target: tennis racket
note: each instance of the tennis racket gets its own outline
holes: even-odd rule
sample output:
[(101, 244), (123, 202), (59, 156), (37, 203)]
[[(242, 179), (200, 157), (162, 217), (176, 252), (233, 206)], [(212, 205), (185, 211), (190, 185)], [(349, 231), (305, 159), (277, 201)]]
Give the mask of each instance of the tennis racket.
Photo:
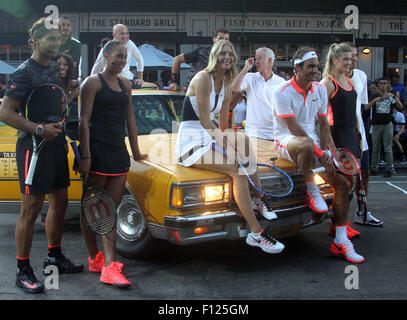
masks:
[[(332, 155), (333, 162), (336, 169), (345, 175), (350, 176), (356, 176), (357, 179), (356, 184), (356, 191), (358, 210), (358, 214), (363, 217), (363, 221), (366, 222), (367, 212), (367, 201), (366, 190), (365, 190), (359, 162), (357, 158), (353, 154), (353, 153), (345, 148), (338, 148)], [(312, 169), (312, 173), (317, 173), (322, 172), (326, 169), (322, 166), (321, 168)]]
[[(63, 121), (63, 112), (66, 112), (68, 105), (68, 99), (64, 90), (58, 85), (51, 83), (44, 83), (35, 88), (28, 97), (25, 110), (26, 118), (33, 122), (42, 124), (53, 123), (57, 123)], [(47, 142), (45, 139), (33, 134), (32, 133), (33, 151), (25, 182), (26, 185), (32, 185), (34, 175), (40, 151), (43, 149)]]
[[(238, 164), (247, 177), (248, 181), (253, 188), (262, 194), (267, 197), (276, 198), (282, 198), (288, 196), (292, 192), (294, 184), (290, 176), (286, 172), (279, 168), (275, 164), (271, 165), (263, 163), (257, 163), (257, 167), (267, 167), (273, 170), (273, 184), (265, 186), (260, 185), (255, 182), (247, 170), (249, 163), (244, 164), (240, 161), (238, 161)], [(212, 148), (217, 151), (223, 153), (224, 157), (226, 157), (226, 151), (217, 145), (213, 141)]]
[[(89, 175), (83, 186), (83, 192), (81, 200), (81, 213), (85, 223), (89, 230), (101, 235), (108, 234), (113, 230), (117, 223), (117, 214), (116, 216), (117, 209), (115, 203), (107, 192), (96, 184)], [(71, 141), (70, 143), (76, 158), (78, 165), (81, 161), (81, 157), (75, 141)]]

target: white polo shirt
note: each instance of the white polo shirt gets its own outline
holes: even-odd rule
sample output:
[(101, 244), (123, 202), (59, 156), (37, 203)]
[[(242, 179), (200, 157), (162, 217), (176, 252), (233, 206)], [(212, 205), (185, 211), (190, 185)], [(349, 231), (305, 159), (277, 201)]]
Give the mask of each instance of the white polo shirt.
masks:
[(318, 144), (319, 140), (315, 130), (315, 118), (320, 117), (327, 116), (327, 112), (328, 100), (326, 87), (317, 82), (311, 82), (310, 90), (307, 93), (295, 82), (295, 75), (292, 79), (281, 84), (276, 88), (273, 94), (273, 114), (275, 118), (274, 123), (274, 129), (275, 139), (278, 140), (288, 135), (292, 135), (290, 131), (283, 120), (283, 118), (294, 117), (309, 137), (313, 139)]
[(246, 114), (245, 133), (247, 136), (270, 140), (274, 139), (273, 126), (272, 95), (273, 91), (279, 84), (284, 82), (285, 80), (274, 73), (269, 80), (265, 81), (264, 77), (258, 72), (256, 73), (247, 73), (244, 77), (241, 84), (240, 89), (246, 91), (247, 97), (247, 107)]
[(361, 70), (357, 69), (353, 69), (353, 75), (351, 79), (355, 85), (355, 89), (357, 93), (356, 112), (358, 129), (359, 129), (362, 139), (362, 151), (368, 150), (368, 143), (366, 137), (364, 125), (362, 116), (361, 111), (361, 104), (367, 104), (368, 102), (367, 75)]

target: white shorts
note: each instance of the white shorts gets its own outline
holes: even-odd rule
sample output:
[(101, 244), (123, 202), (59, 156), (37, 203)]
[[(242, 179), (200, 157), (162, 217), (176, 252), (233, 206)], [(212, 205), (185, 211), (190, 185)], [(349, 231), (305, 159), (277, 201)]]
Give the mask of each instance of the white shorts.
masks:
[[(275, 144), (274, 149), (280, 159), (281, 158), (292, 162), (296, 162), (290, 157), (290, 155), (288, 151), (287, 148), (286, 148), (291, 139), (295, 138), (296, 136), (289, 134), (281, 136), (275, 138)], [(311, 137), (316, 145), (320, 148), (320, 143), (318, 138), (312, 137)], [(315, 155), (316, 161), (316, 166), (321, 166), (318, 164), (320, 164), (318, 159)]]

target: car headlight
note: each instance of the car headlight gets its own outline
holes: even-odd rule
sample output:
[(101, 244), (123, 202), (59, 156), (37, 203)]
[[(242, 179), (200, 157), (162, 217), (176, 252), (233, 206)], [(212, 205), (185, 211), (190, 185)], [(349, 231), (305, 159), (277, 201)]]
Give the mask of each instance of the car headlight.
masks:
[(179, 210), (180, 209), (189, 209), (202, 206), (208, 206), (213, 205), (226, 204), (230, 202), (230, 187), (231, 182), (223, 180), (221, 181), (204, 181), (188, 183), (173, 183), (171, 187), (170, 202), (170, 208)]
[(314, 180), (317, 185), (321, 185), (326, 183), (325, 181), (320, 175), (316, 174), (314, 177)]

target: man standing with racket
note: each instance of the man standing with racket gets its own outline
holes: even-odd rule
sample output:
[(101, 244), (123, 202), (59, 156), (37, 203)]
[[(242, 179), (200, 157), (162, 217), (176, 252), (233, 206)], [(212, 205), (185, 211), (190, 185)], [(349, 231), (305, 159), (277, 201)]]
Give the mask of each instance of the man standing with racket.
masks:
[[(103, 55), (106, 65), (103, 72), (87, 78), (81, 88), (81, 112), (79, 128), (81, 159), (78, 171), (84, 175), (85, 185), (84, 194), (82, 198), (82, 210), (81, 223), (82, 231), (89, 253), (89, 271), (101, 273), (100, 282), (122, 288), (128, 288), (131, 284), (122, 273), (123, 265), (117, 261), (115, 256), (116, 240), (116, 207), (120, 202), (125, 188), (126, 178), (130, 165), (130, 159), (125, 141), (126, 127), (134, 161), (140, 160), (146, 157), (140, 154), (137, 137), (137, 128), (134, 115), (131, 82), (125, 78), (119, 76), (126, 64), (127, 54), (126, 46), (119, 41), (111, 40), (103, 47)], [(95, 233), (102, 234), (103, 253), (98, 249)]]
[[(364, 262), (364, 258), (356, 253), (351, 242), (347, 236), (347, 220), (349, 205), (348, 195), (352, 185), (343, 174), (336, 174), (331, 157), (325, 152), (321, 150), (335, 150), (327, 119), (328, 98), (326, 88), (315, 81), (317, 75), (319, 62), (318, 57), (314, 49), (309, 47), (302, 47), (297, 50), (293, 56), (295, 75), (292, 79), (278, 86), (273, 94), (273, 112), (275, 116), (274, 128), (275, 132), (275, 148), (278, 155), (283, 158), (297, 163), (303, 174), (306, 186), (308, 204), (311, 210), (321, 214), (329, 210), (310, 172), (319, 161), (327, 170), (320, 174), (334, 189), (335, 193), (333, 203), (333, 208), (335, 215), (335, 225), (336, 233), (335, 238), (331, 245), (330, 251), (335, 254), (344, 256), (346, 260), (356, 263)], [(316, 135), (315, 122), (317, 117), (320, 127), (320, 138)]]
[[(61, 95), (55, 95), (60, 99), (55, 101), (53, 96), (45, 96), (36, 92), (44, 92), (38, 88), (50, 87), (43, 84), (52, 83), (51, 90), (58, 91), (59, 75), (56, 63), (50, 60), (57, 54), (61, 39), (60, 33), (57, 28), (47, 28), (46, 19), (42, 18), (35, 22), (29, 32), (30, 36), (29, 42), (34, 50), (31, 58), (24, 62), (10, 78), (3, 103), (0, 110), (0, 120), (17, 129), (22, 131), (16, 144), (16, 155), (19, 177), (21, 194), (21, 208), (15, 231), (17, 255), (17, 266), (16, 285), (28, 293), (39, 293), (44, 291), (44, 287), (34, 274), (29, 259), (33, 236), (34, 225), (42, 206), (46, 194), (48, 197), (50, 209), (46, 223), (46, 229), (48, 240), (48, 255), (44, 262), (44, 275), (49, 265), (57, 266), (59, 273), (74, 273), (83, 271), (83, 266), (74, 264), (61, 253), (61, 244), (65, 212), (68, 203), (67, 190), (69, 183), (69, 173), (65, 137), (60, 123), (62, 112)], [(38, 154), (37, 164), (33, 167), (33, 136), (37, 144), (44, 146)], [(31, 183), (25, 183), (30, 166), (34, 168)], [(41, 100), (47, 103), (36, 104)]]

